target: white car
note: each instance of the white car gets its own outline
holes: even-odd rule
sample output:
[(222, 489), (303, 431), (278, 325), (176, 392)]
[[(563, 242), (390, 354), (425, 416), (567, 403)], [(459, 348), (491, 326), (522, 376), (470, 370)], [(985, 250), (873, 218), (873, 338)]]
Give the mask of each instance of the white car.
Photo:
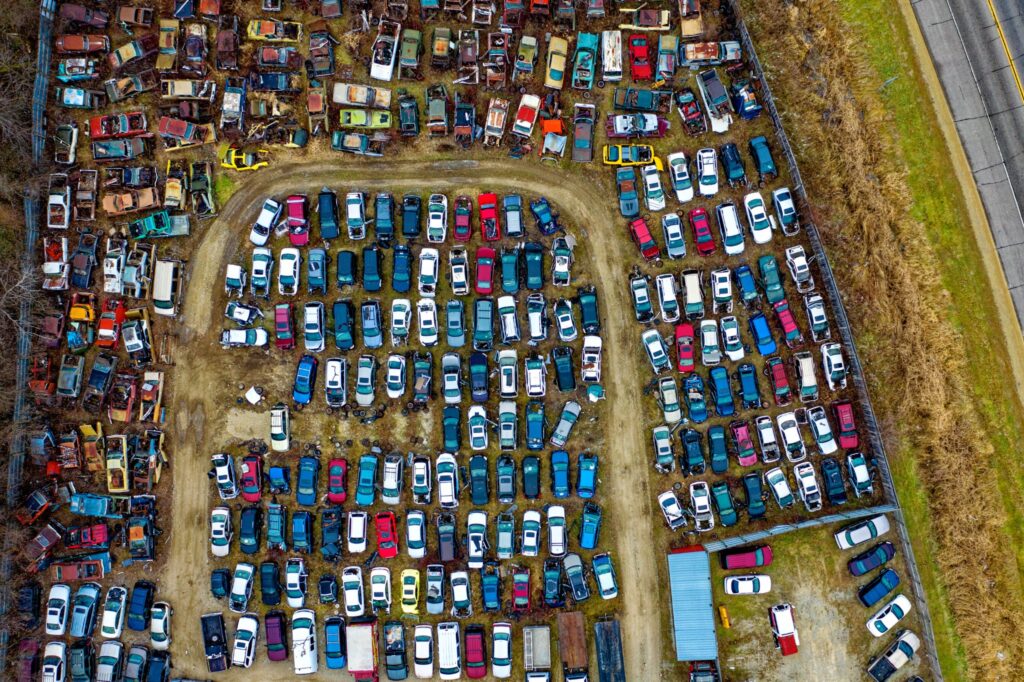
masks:
[(381, 501), (386, 504), (393, 505), (398, 505), (401, 501), (401, 493), (403, 481), (404, 462), (404, 458), (397, 454), (388, 454), (384, 459), (381, 489)]
[(295, 296), (298, 292), (300, 281), (300, 276), (301, 256), (298, 248), (283, 248), (279, 256), (280, 265), (278, 276), (278, 291), (280, 296)]
[(785, 509), (793, 505), (795, 501), (789, 482), (784, 471), (781, 467), (776, 467), (765, 472), (764, 476), (764, 480), (780, 508)]
[(391, 340), (393, 347), (403, 343), (408, 339), (409, 331), (411, 325), (412, 309), (410, 300), (405, 298), (397, 298), (392, 301), (391, 308)]
[(785, 187), (773, 190), (772, 195), (773, 204), (779, 221), (783, 228), (783, 233), (789, 236), (795, 235), (799, 230), (799, 223), (797, 219), (797, 213), (791, 192), (788, 187)]
[(676, 152), (667, 156), (666, 160), (672, 186), (676, 194), (677, 200), (681, 203), (685, 203), (691, 201), (694, 196), (693, 182), (689, 170), (689, 162), (684, 152)]
[(472, 510), (467, 517), (467, 533), (466, 537), (467, 551), (467, 566), (471, 569), (481, 569), (484, 564), (484, 559), (488, 545), (487, 534), (487, 513), (479, 510)]
[(56, 636), (61, 636), (65, 634), (71, 602), (71, 588), (67, 585), (59, 583), (53, 585), (50, 589), (47, 602), (45, 631), (47, 635)]
[(686, 245), (683, 224), (678, 215), (674, 213), (667, 213), (662, 215), (661, 220), (667, 256), (672, 259), (680, 259), (686, 257)]
[(755, 426), (761, 450), (762, 459), (764, 463), (771, 463), (780, 460), (780, 453), (778, 441), (776, 436), (773, 422), (770, 416), (762, 415), (755, 418)]
[(440, 453), (437, 458), (435, 466), (438, 498), (441, 507), (445, 509), (452, 509), (458, 506), (459, 485), (458, 480), (458, 467), (455, 457), (449, 453)]
[(439, 276), (439, 266), (440, 258), (438, 250), (433, 248), (422, 248), (419, 258), (418, 290), (420, 295), (433, 298), (436, 294)]
[(658, 170), (654, 164), (641, 167), (641, 174), (643, 181), (646, 207), (651, 211), (659, 211), (664, 210), (666, 205), (665, 196)]
[(461, 360), (461, 356), (457, 353), (446, 353), (441, 360), (442, 384), (442, 392), (445, 404), (452, 405), (461, 403), (462, 399)]
[(698, 151), (696, 157), (696, 165), (698, 184), (698, 190), (700, 195), (706, 197), (712, 197), (718, 192), (719, 184), (717, 169), (717, 154), (714, 148), (705, 148)]
[(235, 632), (231, 655), (231, 662), (233, 666), (248, 668), (252, 666), (259, 630), (259, 621), (256, 615), (251, 613), (245, 613), (238, 621)]
[(669, 369), (670, 363), (667, 346), (657, 329), (649, 329), (642, 333), (641, 340), (643, 346), (653, 370), (656, 373)]
[(438, 331), (436, 303), (431, 299), (421, 299), (417, 304), (417, 309), (420, 343), (425, 346), (432, 346), (438, 344)]
[(291, 557), (286, 560), (285, 581), (285, 588), (286, 602), (289, 607), (296, 608), (302, 608), (304, 604), (307, 588), (308, 573), (304, 561), (301, 557)]
[(427, 241), (431, 243), (441, 243), (445, 241), (447, 233), (448, 223), (448, 200), (446, 196), (442, 194), (431, 194), (428, 201)]
[(374, 610), (383, 610), (390, 614), (392, 600), (391, 591), (391, 573), (389, 568), (385, 567), (374, 567), (370, 573), (370, 593), (371, 605)]
[(112, 586), (108, 590), (105, 600), (100, 628), (101, 636), (106, 639), (119, 639), (123, 631), (127, 605), (128, 591), (122, 586)]
[(458, 296), (469, 294), (469, 262), (466, 248), (461, 246), (453, 246), (449, 254), (449, 260), (450, 282), (453, 293)]
[(233, 458), (229, 455), (222, 453), (216, 453), (211, 458), (215, 481), (220, 498), (225, 501), (236, 498), (239, 492)]
[(741, 337), (737, 318), (733, 316), (726, 316), (721, 319), (721, 325), (722, 344), (724, 348), (726, 357), (733, 362), (737, 362), (743, 359), (745, 355), (745, 351)]
[(324, 388), (326, 401), (329, 407), (334, 408), (343, 407), (347, 402), (347, 384), (348, 362), (346, 358), (335, 357), (327, 359), (325, 366), (325, 383)]
[(710, 489), (707, 483), (703, 481), (695, 481), (690, 484), (689, 489), (691, 505), (691, 509), (694, 518), (695, 528), (698, 532), (708, 532), (714, 528), (714, 516), (711, 505)]
[(389, 398), (394, 399), (399, 399), (405, 394), (406, 390), (407, 366), (407, 360), (405, 356), (400, 354), (392, 354), (388, 356), (386, 364), (386, 391)]
[(802, 439), (798, 423), (794, 412), (786, 412), (777, 417), (777, 424), (782, 443), (789, 461), (794, 463), (802, 461), (806, 456), (806, 448)]
[(499, 393), (502, 398), (515, 398), (518, 394), (517, 366), (518, 358), (516, 350), (512, 349), (503, 349), (498, 352), (496, 362), (498, 368), (499, 382)]
[(342, 572), (341, 580), (342, 594), (346, 617), (354, 618), (362, 616), (365, 612), (363, 578), (362, 569), (358, 566), (348, 566)]
[(888, 518), (882, 514), (858, 522), (844, 527), (833, 534), (839, 549), (850, 549), (887, 533), (890, 529)]
[(210, 530), (210, 542), (211, 554), (216, 557), (224, 557), (229, 554), (231, 541), (233, 537), (233, 533), (230, 508), (223, 506), (217, 506), (211, 512), (210, 521), (211, 525)]
[(736, 576), (729, 576), (724, 579), (724, 590), (726, 595), (756, 595), (770, 593), (772, 585), (771, 577), (767, 575), (756, 575)]
[(253, 564), (241, 562), (236, 565), (233, 576), (231, 589), (229, 595), (229, 607), (231, 611), (238, 613), (244, 613), (253, 590), (253, 586), (255, 578), (255, 568)]
[(726, 202), (716, 207), (716, 216), (725, 255), (741, 255), (745, 249), (745, 239), (743, 227), (734, 204), (730, 202)]
[(554, 305), (553, 310), (556, 328), (558, 335), (560, 341), (567, 343), (574, 341), (578, 337), (578, 332), (572, 311), (572, 302), (568, 299), (561, 299)]
[(316, 674), (318, 670), (318, 655), (316, 637), (316, 619), (315, 612), (310, 609), (300, 609), (293, 613), (291, 626), (293, 669), (296, 675)]
[(657, 499), (660, 508), (667, 523), (671, 530), (675, 530), (686, 525), (686, 516), (676, 493), (671, 489), (660, 494)]
[(375, 397), (375, 388), (376, 358), (371, 355), (361, 355), (357, 361), (356, 378), (356, 404), (362, 407), (367, 407), (373, 404)]
[(659, 401), (661, 405), (664, 417), (664, 421), (670, 424), (674, 424), (678, 422), (682, 419), (682, 413), (678, 389), (675, 379), (672, 376), (663, 377), (658, 381)]
[(424, 512), (417, 510), (411, 510), (406, 515), (405, 523), (407, 552), (410, 558), (417, 559), (423, 558), (426, 552), (427, 534), (427, 521)]
[[(456, 571), (450, 574), (450, 585), (451, 589), (453, 606), (451, 611), (454, 615), (457, 610), (461, 610), (463, 616), (467, 616), (472, 615), (472, 606), (471, 589), (469, 581), (469, 576), (467, 571)], [(459, 679), (457, 677), (448, 679)]]
[(553, 557), (560, 558), (566, 555), (567, 551), (566, 523), (565, 510), (563, 506), (557, 505), (550, 505), (547, 510), (548, 538), (549, 552)]
[(909, 599), (903, 594), (899, 594), (885, 605), (868, 620), (866, 624), (868, 630), (875, 637), (880, 637), (889, 631), (912, 610), (912, 605)]
[(803, 462), (794, 466), (794, 472), (800, 497), (809, 512), (818, 512), (822, 507), (822, 497), (821, 492), (813, 466), (810, 462)]
[(542, 516), (537, 510), (527, 510), (523, 516), (522, 531), (521, 552), (523, 556), (532, 557), (539, 555), (541, 540)]
[(153, 649), (164, 651), (168, 650), (171, 642), (171, 617), (174, 611), (167, 602), (162, 601), (154, 603), (150, 611), (150, 644)]
[(351, 511), (347, 513), (347, 520), (346, 539), (347, 551), (351, 554), (358, 554), (366, 551), (367, 546), (368, 524), (368, 513), (361, 511)]
[(819, 405), (809, 409), (807, 412), (807, 417), (810, 429), (820, 452), (823, 455), (828, 455), (837, 451), (838, 447), (834, 434), (829, 422), (825, 408)]
[(229, 329), (223, 330), (220, 339), (221, 346), (225, 348), (237, 348), (241, 347), (256, 348), (266, 347), (269, 341), (269, 334), (264, 328), (256, 327), (257, 328), (239, 329)]
[[(46, 644), (43, 654), (41, 669), (41, 682), (65, 682), (67, 674), (67, 644), (59, 641), (51, 641)], [(123, 647), (119, 642), (106, 642), (104, 646), (108, 644)]]
[(346, 211), (346, 224), (349, 238), (353, 240), (361, 240), (365, 238), (366, 232), (365, 197), (363, 192), (347, 192), (345, 201)]
[(250, 293), (255, 296), (259, 296), (268, 297), (270, 291), (274, 266), (274, 259), (272, 251), (269, 248), (263, 247), (254, 248), (251, 263)]
[(323, 351), (326, 347), (325, 326), (325, 305), (319, 301), (311, 301), (304, 304), (304, 325), (303, 336), (305, 351), (314, 353)]
[(603, 341), (600, 336), (592, 335), (588, 335), (584, 337), (581, 355), (581, 380), (585, 383), (599, 383), (601, 380), (602, 356)]
[(830, 390), (836, 391), (845, 388), (847, 383), (847, 371), (842, 352), (841, 344), (835, 342), (823, 344), (821, 347), (822, 363), (823, 372)]
[(413, 644), (413, 673), (417, 679), (434, 679), (434, 640), (432, 627), (428, 624), (419, 624), (414, 627)]
[(664, 322), (672, 323), (680, 320), (680, 308), (677, 296), (677, 290), (676, 281), (674, 275), (669, 273), (664, 273), (658, 275), (655, 279), (656, 290), (658, 294), (660, 314)]
[(504, 679), (511, 677), (513, 655), (512, 634), (512, 626), (506, 622), (498, 622), (493, 625), (492, 632), (491, 671), (494, 678)]
[(269, 239), (272, 231), (276, 226), (282, 212), (282, 204), (271, 198), (267, 198), (263, 204), (255, 222), (252, 226), (249, 237), (251, 243), (258, 247), (265, 246)]
[(290, 415), (288, 406), (283, 403), (278, 403), (271, 408), (270, 417), (270, 431), (271, 449), (276, 452), (287, 452), (290, 448)]
[(719, 312), (732, 313), (733, 301), (732, 283), (730, 271), (728, 267), (712, 270), (710, 274), (710, 285), (714, 310), (717, 314)]
[(701, 321), (699, 328), (699, 332), (701, 343), (701, 352), (702, 364), (705, 366), (712, 366), (720, 364), (722, 359), (722, 353), (719, 343), (718, 325), (716, 320), (712, 319), (706, 319)]
[(483, 451), (487, 449), (488, 445), (489, 425), (487, 421), (486, 412), (484, 407), (480, 405), (474, 405), (469, 408), (467, 418), (470, 445), (472, 450), (477, 451)]
[(743, 200), (747, 221), (755, 244), (765, 244), (771, 241), (774, 227), (772, 219), (769, 215), (763, 199), (759, 192), (753, 192), (746, 195)]
[(526, 392), (529, 397), (543, 397), (546, 392), (546, 368), (545, 361), (540, 356), (535, 356), (524, 361), (524, 368), (526, 388)]
[(804, 248), (800, 245), (796, 245), (786, 249), (785, 254), (787, 266), (793, 279), (799, 293), (805, 293), (811, 291), (814, 287), (814, 281), (810, 269), (809, 263)]

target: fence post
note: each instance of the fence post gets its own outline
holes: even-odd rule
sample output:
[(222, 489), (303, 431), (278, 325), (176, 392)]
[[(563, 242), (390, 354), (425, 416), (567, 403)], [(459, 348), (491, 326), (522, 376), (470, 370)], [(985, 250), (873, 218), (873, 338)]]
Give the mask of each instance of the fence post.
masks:
[[(914, 598), (918, 610), (925, 643), (925, 656), (928, 660), (935, 679), (941, 682), (943, 678), (938, 659), (931, 618), (905, 521), (900, 507), (877, 420), (868, 392), (863, 370), (850, 325), (829, 260), (824, 250), (817, 227), (809, 218), (800, 222), (806, 231), (827, 292), (833, 314), (850, 366), (850, 374), (864, 413), (864, 424), (886, 500), (895, 507), (893, 514), (901, 548), (905, 556)], [(793, 191), (805, 209), (810, 205), (795, 156), (784, 129), (769, 86), (746, 25), (741, 15), (738, 0), (728, 0), (735, 16), (743, 48), (762, 87), (762, 99), (774, 126), (777, 139), (783, 151), (793, 179)], [(808, 217), (811, 213), (806, 209), (803, 214)]]

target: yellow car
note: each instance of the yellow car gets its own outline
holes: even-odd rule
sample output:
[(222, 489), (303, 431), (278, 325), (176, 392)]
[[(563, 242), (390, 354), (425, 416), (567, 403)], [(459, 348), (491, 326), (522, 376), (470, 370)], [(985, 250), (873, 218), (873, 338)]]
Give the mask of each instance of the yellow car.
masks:
[(651, 145), (627, 144), (617, 145), (605, 145), (603, 151), (603, 164), (611, 166), (637, 166), (654, 164), (659, 171), (664, 169), (660, 158), (654, 155), (654, 150)]
[(419, 570), (415, 569), (404, 569), (401, 574), (401, 606), (403, 614), (419, 615), (419, 600), (420, 578)]
[(297, 22), (266, 20), (254, 19), (247, 24), (247, 34), (249, 39), (262, 41), (295, 43), (300, 41), (302, 37), (302, 24)]
[(342, 109), (339, 114), (339, 118), (340, 126), (344, 128), (384, 129), (392, 127), (392, 115), (390, 111), (385, 111), (375, 110), (371, 111), (363, 109)]
[(251, 152), (243, 151), (233, 147), (224, 147), (220, 149), (221, 163), (221, 167), (227, 169), (239, 171), (254, 171), (269, 166), (269, 162), (259, 156), (268, 153), (268, 150), (262, 149)]
[(568, 43), (564, 38), (558, 37), (553, 37), (550, 41), (547, 54), (547, 66), (544, 86), (558, 90), (562, 89), (564, 85), (566, 64), (567, 64)]

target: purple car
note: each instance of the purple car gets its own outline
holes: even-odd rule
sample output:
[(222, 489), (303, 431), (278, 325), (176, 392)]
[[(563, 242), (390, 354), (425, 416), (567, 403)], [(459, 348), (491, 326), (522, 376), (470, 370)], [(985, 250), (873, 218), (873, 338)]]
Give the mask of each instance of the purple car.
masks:
[(286, 634), (286, 622), (283, 612), (274, 610), (268, 613), (265, 618), (265, 629), (268, 657), (270, 661), (282, 661), (287, 660), (288, 656)]

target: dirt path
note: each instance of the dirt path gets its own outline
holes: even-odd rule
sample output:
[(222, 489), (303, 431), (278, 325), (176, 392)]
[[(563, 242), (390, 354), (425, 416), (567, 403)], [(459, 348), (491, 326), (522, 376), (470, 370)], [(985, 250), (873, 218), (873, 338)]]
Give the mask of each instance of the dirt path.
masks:
[[(483, 184), (498, 190), (513, 190), (548, 196), (588, 236), (588, 252), (602, 299), (606, 347), (605, 368), (609, 398), (603, 405), (607, 437), (602, 480), (609, 513), (606, 537), (614, 538), (621, 590), (619, 615), (624, 635), (624, 650), (629, 680), (660, 679), (662, 648), (659, 577), (660, 550), (651, 547), (648, 534), (641, 531), (653, 521), (644, 435), (635, 416), (635, 397), (644, 380), (638, 371), (638, 354), (624, 350), (635, 346), (630, 305), (622, 282), (634, 254), (621, 251), (622, 240), (610, 231), (622, 229), (607, 187), (566, 175), (558, 169), (500, 162), (396, 163), (367, 165), (339, 159), (337, 164), (280, 166), (255, 176), (231, 197), (194, 252), (184, 307), (183, 350), (178, 351), (172, 419), (177, 433), (173, 503), (174, 526), (164, 584), (168, 594), (174, 596), (177, 635), (174, 646), (176, 673), (202, 677), (205, 670), (198, 617), (205, 612), (222, 608), (208, 592), (207, 529), (209, 482), (206, 475), (212, 444), (203, 443), (203, 433), (225, 433), (232, 412), (213, 402), (213, 395), (202, 374), (210, 359), (187, 349), (187, 343), (211, 332), (210, 294), (220, 286), (224, 262), (244, 236), (265, 195), (314, 190), (322, 185), (401, 188), (426, 186), (441, 191), (466, 183)], [(261, 667), (261, 679), (291, 679), (290, 669)], [(243, 673), (229, 675), (240, 680)]]

